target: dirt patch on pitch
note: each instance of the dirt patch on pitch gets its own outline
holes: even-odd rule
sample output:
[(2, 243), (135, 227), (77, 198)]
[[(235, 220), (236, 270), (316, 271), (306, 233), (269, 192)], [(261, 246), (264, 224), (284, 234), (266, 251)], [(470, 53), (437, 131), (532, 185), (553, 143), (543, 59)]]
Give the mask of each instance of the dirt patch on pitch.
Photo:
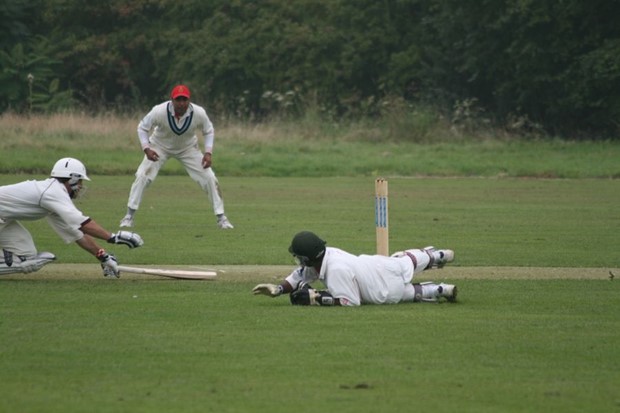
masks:
[[(447, 267), (440, 270), (435, 270), (423, 273), (416, 277), (420, 280), (433, 279), (442, 281), (464, 279), (607, 279), (620, 277), (620, 268), (569, 268), (547, 267)], [(288, 275), (294, 268), (290, 266), (264, 265), (245, 265), (193, 266), (156, 266), (156, 268), (191, 270), (214, 270), (218, 272), (217, 280), (231, 282), (278, 282)], [(95, 264), (60, 264), (52, 263), (35, 273), (27, 274), (2, 276), (1, 280), (20, 279), (45, 279), (49, 280), (68, 279), (103, 279), (100, 267)], [(124, 273), (120, 276), (122, 280), (165, 280), (176, 281), (171, 279), (152, 275)]]

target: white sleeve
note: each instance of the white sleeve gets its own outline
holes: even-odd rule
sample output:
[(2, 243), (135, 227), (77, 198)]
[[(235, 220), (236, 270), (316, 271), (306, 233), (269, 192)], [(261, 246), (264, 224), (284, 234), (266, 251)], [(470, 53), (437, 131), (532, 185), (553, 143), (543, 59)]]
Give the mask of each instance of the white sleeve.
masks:
[(206, 121), (204, 125), (202, 133), (203, 133), (205, 141), (204, 143), (205, 147), (205, 152), (212, 153), (213, 149), (214, 141), (214, 128), (210, 120), (207, 115), (206, 120)]
[(142, 149), (143, 150), (150, 146), (149, 135), (149, 131), (146, 130), (140, 127), (138, 127), (137, 131), (140, 142)]
[(67, 243), (75, 241), (83, 237), (81, 229), (82, 224), (88, 221), (89, 217), (84, 215), (81, 211), (76, 208), (65, 189), (60, 185), (63, 185), (57, 182), (49, 186), (41, 195), (40, 200), (40, 206), (48, 211), (47, 221), (62, 239)]
[(205, 135), (205, 152), (208, 153), (212, 153), (213, 151), (214, 135), (214, 131), (212, 127), (210, 131), (210, 132)]
[(140, 141), (141, 146), (143, 150), (150, 146), (149, 135), (154, 123), (154, 112), (156, 109), (156, 107), (153, 107), (150, 112), (146, 115), (144, 117), (140, 122), (137, 129), (137, 133)]
[(284, 279), (294, 288), (292, 289), (296, 289), (299, 284), (299, 283), (303, 281), (303, 277), (302, 273), (303, 269), (302, 267), (298, 267), (287, 277)]
[(298, 267), (285, 279), (295, 290), (301, 282), (310, 283), (319, 280), (318, 273), (314, 269), (307, 267)]
[[(51, 214), (46, 217), (48, 223), (65, 243), (69, 243), (74, 242), (82, 238), (84, 234), (81, 230), (76, 228), (74, 223), (67, 222), (65, 219), (55, 214)], [(84, 221), (85, 223), (88, 219)]]

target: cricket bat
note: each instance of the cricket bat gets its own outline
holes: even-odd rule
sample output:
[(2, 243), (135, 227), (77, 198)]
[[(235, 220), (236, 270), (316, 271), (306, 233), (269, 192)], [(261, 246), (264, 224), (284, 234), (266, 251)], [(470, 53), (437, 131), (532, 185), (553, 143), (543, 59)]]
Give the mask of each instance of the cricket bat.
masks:
[(120, 265), (117, 268), (122, 272), (141, 274), (147, 274), (179, 279), (204, 280), (214, 280), (217, 276), (217, 272), (213, 271), (198, 271), (176, 270), (136, 267)]

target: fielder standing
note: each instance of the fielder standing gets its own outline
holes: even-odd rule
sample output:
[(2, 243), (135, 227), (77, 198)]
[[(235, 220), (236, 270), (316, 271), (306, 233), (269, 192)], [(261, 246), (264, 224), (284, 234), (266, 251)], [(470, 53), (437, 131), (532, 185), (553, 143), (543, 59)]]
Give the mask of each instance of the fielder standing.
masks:
[[(364, 304), (389, 304), (403, 302), (438, 301), (443, 298), (451, 302), (456, 301), (457, 287), (450, 284), (438, 284), (430, 282), (417, 284), (412, 282), (415, 275), (427, 269), (440, 268), (454, 259), (454, 252), (450, 250), (438, 250), (433, 247), (427, 247), (423, 249), (412, 249), (396, 253), (389, 257), (378, 255), (364, 255), (356, 256), (337, 248), (327, 247), (325, 242), (312, 232), (304, 231), (295, 235), (288, 251), (295, 257), (300, 266), (289, 275), (280, 285), (268, 284), (259, 284), (253, 289), (253, 293), (276, 297), (284, 293), (289, 293), (292, 305), (357, 306)], [(308, 283), (320, 281), (328, 288), (321, 291), (313, 289)]]
[[(177, 85), (172, 90), (170, 100), (155, 106), (139, 123), (137, 131), (141, 146), (145, 156), (138, 168), (129, 195), (127, 212), (120, 223), (120, 227), (132, 227), (134, 223), (134, 216), (139, 207), (145, 190), (156, 178), (160, 170), (169, 158), (175, 158), (181, 162), (189, 175), (206, 193), (216, 215), (219, 228), (232, 230), (233, 226), (225, 215), (223, 202), (218, 181), (211, 167), (214, 141), (214, 128), (204, 108), (190, 102), (190, 89), (184, 85)], [(196, 133), (197, 129), (204, 137), (204, 154), (200, 151)]]
[(66, 243), (74, 242), (97, 258), (101, 263), (104, 276), (118, 278), (120, 274), (116, 258), (98, 245), (94, 238), (105, 240), (109, 243), (127, 245), (130, 249), (144, 245), (141, 237), (137, 234), (125, 231), (110, 233), (90, 218), (77, 209), (72, 200), (77, 198), (82, 188), (83, 180), (90, 180), (86, 173), (86, 168), (79, 160), (72, 158), (63, 158), (56, 162), (48, 179), (42, 180), (28, 180), (12, 185), (0, 186), (0, 248), (2, 252), (0, 259), (0, 275), (15, 273), (27, 273), (37, 271), (56, 258), (53, 253), (45, 252), (38, 253), (31, 235), (19, 221), (45, 219)]

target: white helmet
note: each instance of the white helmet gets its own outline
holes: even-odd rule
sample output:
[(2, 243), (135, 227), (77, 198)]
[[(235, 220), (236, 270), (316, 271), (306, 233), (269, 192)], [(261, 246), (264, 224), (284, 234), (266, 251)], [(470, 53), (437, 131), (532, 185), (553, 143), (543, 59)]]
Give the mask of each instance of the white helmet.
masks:
[(51, 172), (50, 176), (56, 178), (70, 178), (69, 183), (70, 185), (74, 185), (81, 179), (85, 180), (90, 181), (86, 173), (86, 169), (83, 163), (76, 159), (72, 158), (62, 158), (56, 162)]

